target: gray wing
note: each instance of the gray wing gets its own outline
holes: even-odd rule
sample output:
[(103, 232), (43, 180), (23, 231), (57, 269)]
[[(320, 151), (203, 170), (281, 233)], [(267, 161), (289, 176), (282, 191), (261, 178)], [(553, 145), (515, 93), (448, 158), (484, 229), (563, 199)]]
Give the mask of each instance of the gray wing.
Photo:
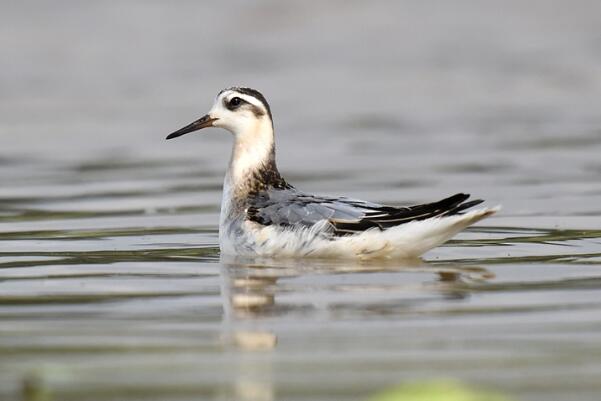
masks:
[(305, 194), (293, 189), (272, 189), (260, 192), (250, 197), (246, 216), (251, 220), (263, 225), (298, 226), (309, 226), (326, 219), (330, 224), (335, 235), (349, 235), (372, 228), (384, 229), (412, 221), (455, 214), (482, 202), (482, 200), (464, 202), (470, 196), (466, 194), (457, 194), (437, 202), (406, 207), (395, 207), (357, 200), (342, 197), (338, 198)]

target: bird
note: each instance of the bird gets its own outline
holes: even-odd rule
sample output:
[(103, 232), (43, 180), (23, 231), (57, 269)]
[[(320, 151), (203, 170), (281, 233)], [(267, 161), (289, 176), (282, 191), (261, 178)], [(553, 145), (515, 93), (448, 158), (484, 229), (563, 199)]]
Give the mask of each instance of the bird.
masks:
[(436, 202), (406, 206), (392, 206), (344, 197), (314, 195), (298, 189), (286, 181), (277, 168), (276, 163), (273, 116), (265, 96), (257, 90), (246, 87), (230, 87), (219, 92), (209, 113), (169, 135), (165, 139), (173, 139), (189, 133), (210, 127), (222, 128), (230, 132), (234, 138), (231, 156), (224, 181), (219, 226), (219, 246), (222, 255), (293, 258), (335, 258), (360, 260), (375, 259), (416, 259), (429, 250), (442, 244), (467, 227), (495, 213), (500, 207), (490, 207), (467, 211), (472, 207), (482, 203), (481, 199), (468, 201), (470, 194), (458, 193)]

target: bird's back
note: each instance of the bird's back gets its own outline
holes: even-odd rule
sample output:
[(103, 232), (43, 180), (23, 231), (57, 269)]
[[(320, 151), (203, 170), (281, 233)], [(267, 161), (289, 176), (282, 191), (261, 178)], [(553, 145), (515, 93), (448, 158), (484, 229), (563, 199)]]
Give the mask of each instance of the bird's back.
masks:
[(493, 208), (481, 209), (467, 212), (467, 209), (483, 201), (467, 201), (469, 194), (457, 194), (437, 202), (404, 207), (395, 207), (341, 197), (316, 196), (301, 192), (291, 187), (284, 189), (271, 188), (250, 195), (246, 198), (245, 215), (227, 227), (221, 227), (229, 233), (221, 248), (227, 253), (265, 256), (358, 258), (362, 259), (377, 258), (415, 258), (427, 251), (445, 242), (458, 232), (497, 211)]

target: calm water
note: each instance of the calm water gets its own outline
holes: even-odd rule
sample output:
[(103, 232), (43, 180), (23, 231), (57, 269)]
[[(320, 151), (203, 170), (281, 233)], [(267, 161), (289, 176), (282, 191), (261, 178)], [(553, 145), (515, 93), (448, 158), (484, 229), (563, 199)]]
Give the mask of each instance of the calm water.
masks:
[[(419, 2), (328, 3), (317, 10), (309, 4), (272, 2), (201, 5), (195, 2), (71, 2), (4, 4), (0, 19), (0, 271), (0, 400), (21, 400), (49, 394), (57, 400), (362, 400), (391, 385), (412, 380), (450, 378), (498, 390), (520, 400), (597, 400), (601, 387), (601, 9), (597, 2), (505, 2), (497, 8), (474, 2), (429, 5)], [(464, 190), (503, 207), (503, 211), (426, 255), (422, 264), (225, 259), (219, 256), (217, 228), (221, 183), (231, 144), (228, 134), (215, 130), (165, 143), (164, 135), (204, 114), (219, 89), (235, 84), (254, 86), (266, 93), (275, 115), (280, 169), (291, 182), (304, 190), (398, 204), (429, 201)]]

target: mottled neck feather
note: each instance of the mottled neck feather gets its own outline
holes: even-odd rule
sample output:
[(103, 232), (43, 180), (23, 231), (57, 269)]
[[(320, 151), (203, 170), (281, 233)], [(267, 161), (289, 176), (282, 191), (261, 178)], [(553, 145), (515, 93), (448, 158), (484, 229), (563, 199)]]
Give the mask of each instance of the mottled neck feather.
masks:
[(249, 192), (257, 192), (271, 188), (284, 189), (292, 187), (284, 179), (279, 172), (276, 165), (275, 156), (275, 147), (272, 147), (269, 158), (256, 169), (254, 170), (252, 175), (249, 179), (248, 185), (250, 190)]

